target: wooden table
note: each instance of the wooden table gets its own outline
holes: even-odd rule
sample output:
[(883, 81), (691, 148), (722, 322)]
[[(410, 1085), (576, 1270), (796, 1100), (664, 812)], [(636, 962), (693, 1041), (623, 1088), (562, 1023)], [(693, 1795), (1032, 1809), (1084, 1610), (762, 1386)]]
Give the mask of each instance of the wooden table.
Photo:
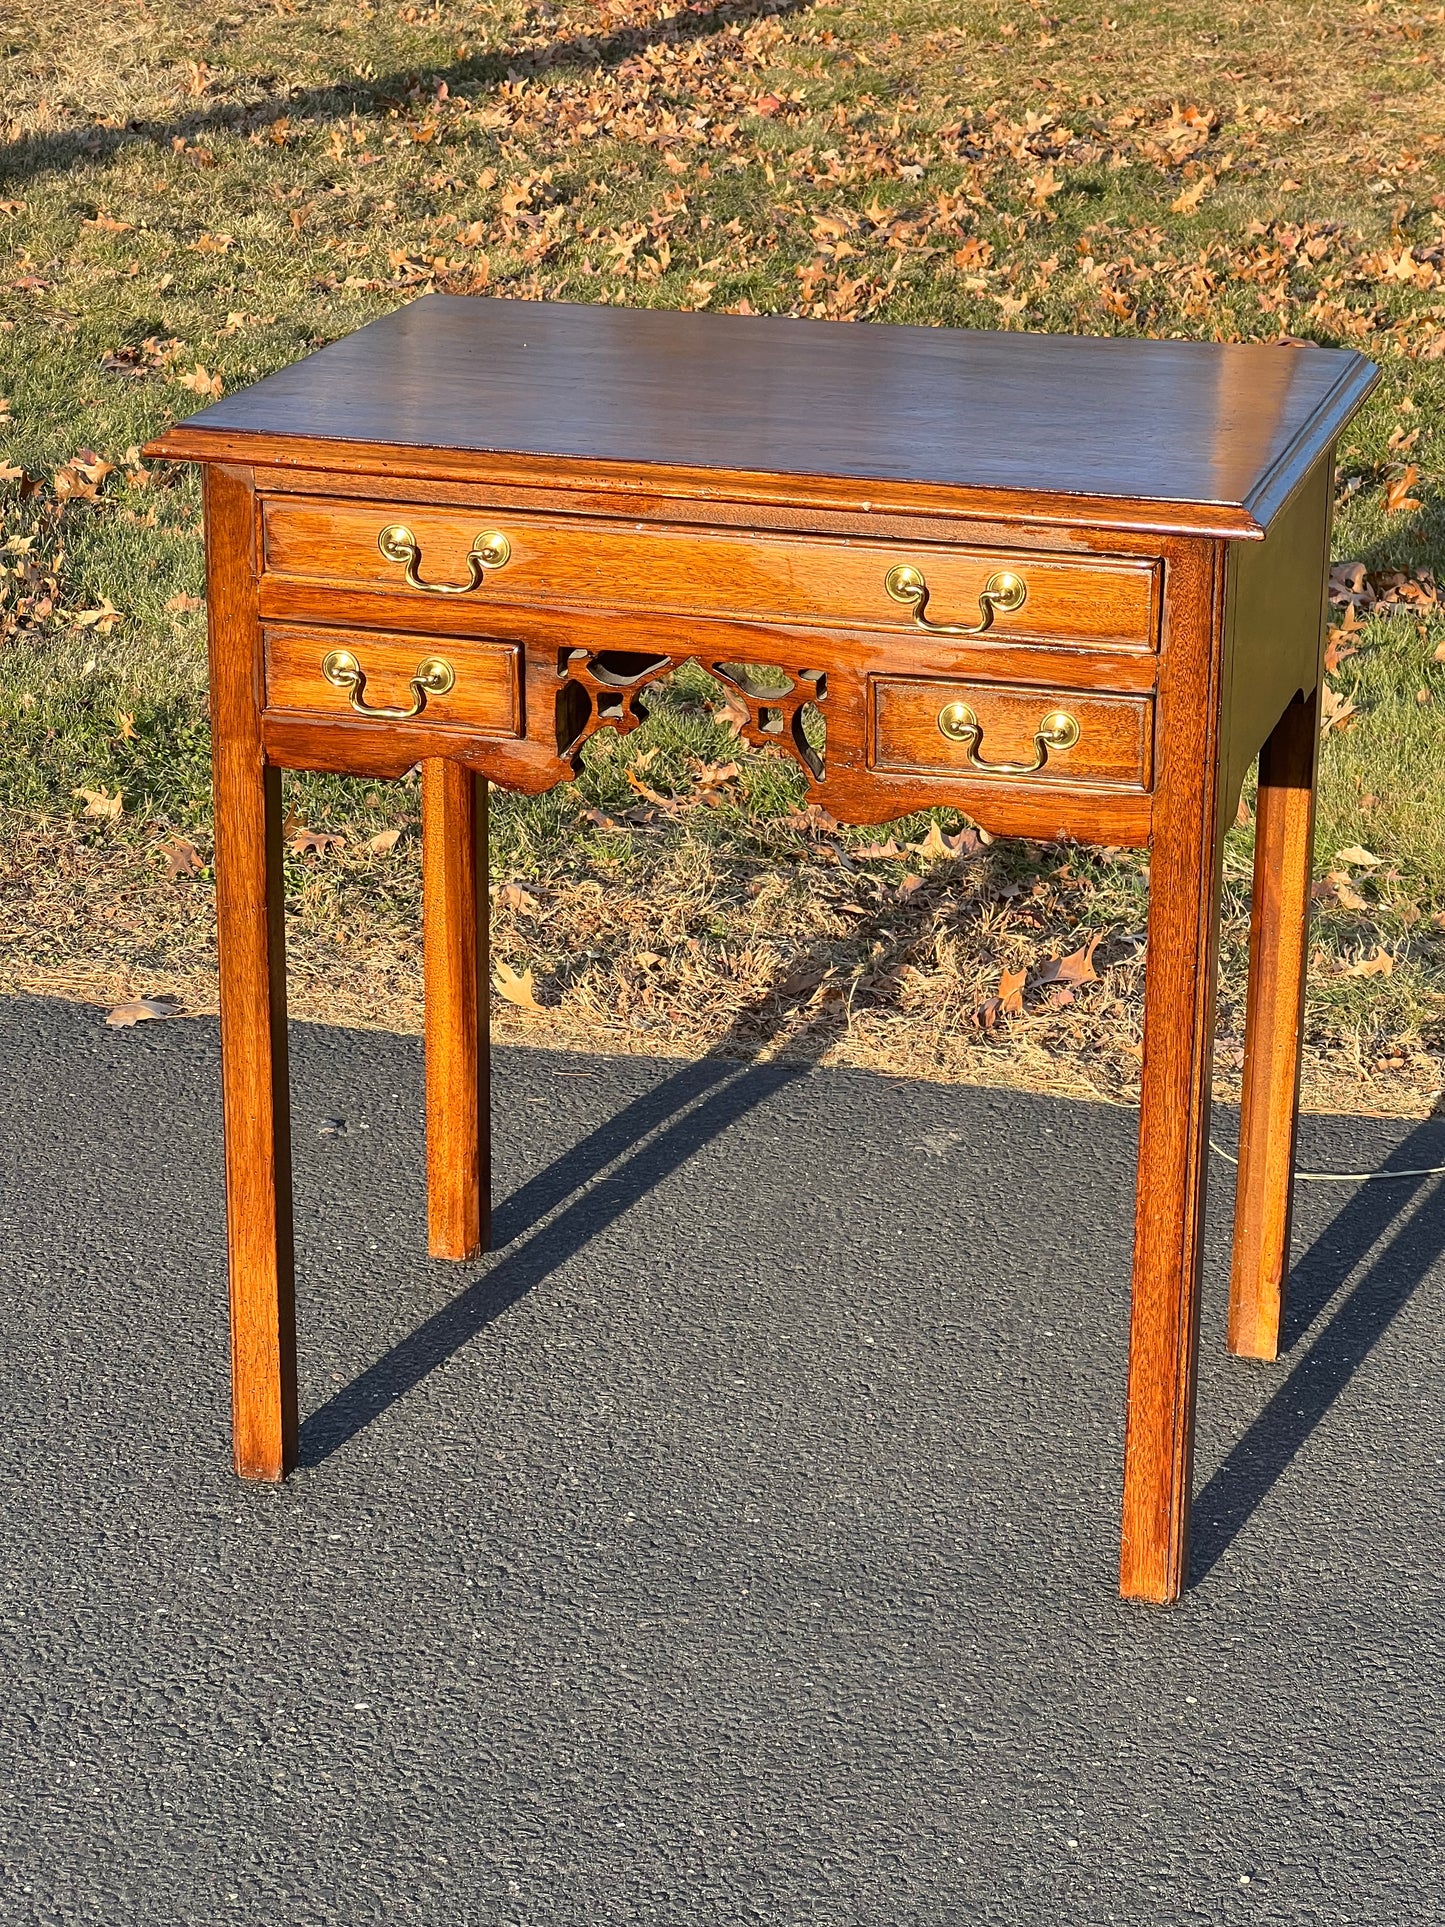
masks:
[(486, 1246), (488, 1218), (487, 783), (538, 793), (572, 777), (592, 732), (635, 727), (647, 684), (694, 657), (742, 699), (746, 740), (796, 757), (813, 800), (843, 821), (872, 823), (948, 803), (993, 832), (1150, 848), (1150, 904), (1121, 1563), (1122, 1592), (1162, 1603), (1179, 1594), (1187, 1557), (1222, 842), (1250, 762), (1260, 755), (1243, 1116), (1228, 1338), (1236, 1354), (1275, 1356), (1288, 1254), (1333, 448), (1376, 376), (1358, 354), (1289, 345), (1232, 345), (978, 333), (429, 296), (166, 432), (147, 454), (204, 462), (236, 1463), (243, 1476), (279, 1479), (296, 1461), (297, 1412), (283, 929), (281, 769), (307, 767), (393, 778), (422, 763), (430, 1251), (460, 1260)]

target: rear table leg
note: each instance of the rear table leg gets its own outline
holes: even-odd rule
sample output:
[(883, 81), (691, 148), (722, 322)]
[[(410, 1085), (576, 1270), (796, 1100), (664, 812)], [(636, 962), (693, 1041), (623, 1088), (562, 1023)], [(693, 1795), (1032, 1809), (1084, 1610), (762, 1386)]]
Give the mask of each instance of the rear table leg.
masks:
[(1315, 774), (1319, 733), (1319, 690), (1288, 707), (1260, 753), (1240, 1144), (1228, 1333), (1230, 1352), (1267, 1360), (1277, 1356), (1284, 1287), (1289, 1265), (1292, 1192), (1300, 1072), (1313, 836)]

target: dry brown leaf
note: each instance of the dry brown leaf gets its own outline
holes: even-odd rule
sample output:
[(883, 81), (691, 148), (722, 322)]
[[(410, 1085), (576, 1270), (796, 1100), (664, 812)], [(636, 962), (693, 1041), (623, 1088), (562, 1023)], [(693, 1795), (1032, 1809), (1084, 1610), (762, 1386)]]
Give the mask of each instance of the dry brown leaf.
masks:
[(876, 843), (856, 846), (849, 852), (853, 857), (863, 860), (897, 859), (903, 855), (903, 850), (891, 836), (886, 843), (880, 844)]
[(194, 844), (187, 838), (177, 836), (156, 846), (157, 853), (165, 859), (167, 879), (174, 880), (184, 875), (200, 872), (204, 867), (203, 861)]
[(1395, 957), (1381, 946), (1377, 946), (1370, 955), (1341, 966), (1340, 975), (1358, 977), (1388, 976), (1392, 974), (1395, 966)]
[(1356, 890), (1352, 879), (1347, 871), (1333, 870), (1313, 886), (1312, 894), (1320, 901), (1333, 901), (1346, 910), (1357, 911), (1368, 908), (1367, 902)]
[(1097, 980), (1097, 974), (1093, 967), (1093, 958), (1103, 933), (1094, 933), (1079, 950), (1059, 960), (1049, 960), (1042, 965), (1033, 980), (1035, 985), (1058, 984), (1073, 984)]
[(517, 883), (509, 882), (498, 888), (496, 895), (496, 905), (518, 914), (530, 914), (536, 912), (540, 907), (538, 900)]
[(395, 848), (403, 832), (398, 828), (390, 828), (379, 832), (365, 841), (364, 848), (373, 854), (382, 855), (390, 853)]
[(288, 846), (295, 854), (303, 856), (309, 852), (323, 858), (329, 849), (342, 847), (345, 842), (344, 834), (313, 831), (302, 826), (288, 841)]
[(108, 634), (123, 617), (107, 597), (103, 597), (100, 606), (77, 612), (72, 619), (77, 627), (83, 629), (92, 628), (102, 634)]
[(1420, 471), (1416, 465), (1410, 463), (1399, 476), (1388, 483), (1385, 491), (1384, 508), (1387, 514), (1420, 510), (1422, 503), (1409, 493), (1420, 480)]
[(123, 794), (119, 792), (111, 795), (102, 790), (96, 790), (80, 787), (71, 791), (74, 797), (84, 798), (86, 805), (83, 815), (114, 821), (124, 812)]
[(721, 704), (713, 708), (711, 712), (713, 722), (726, 731), (732, 738), (737, 739), (741, 731), (749, 723), (750, 715), (747, 704), (738, 695), (727, 694)]
[(178, 377), (180, 384), (198, 394), (212, 398), (220, 398), (224, 392), (222, 380), (219, 375), (212, 375), (203, 364), (197, 363), (190, 372)]
[(107, 1026), (113, 1028), (131, 1027), (141, 1022), (179, 1017), (186, 1014), (176, 1000), (168, 998), (136, 998), (119, 1004), (108, 1011), (105, 1020)]
[[(1343, 626), (1329, 628), (1323, 665), (1326, 675), (1335, 675), (1344, 661), (1358, 653), (1358, 649), (1347, 641)], [(1354, 613), (1352, 605), (1350, 613)]]
[(1326, 734), (1333, 730), (1344, 732), (1359, 712), (1357, 705), (1351, 700), (1343, 697), (1326, 681), (1321, 688), (1321, 733)]
[(1445, 662), (1445, 640), (1442, 640), (1437, 646), (1433, 653), (1433, 660), (1441, 662)]
[(129, 712), (117, 711), (117, 718), (118, 729), (120, 739), (124, 741), (136, 740), (137, 734), (134, 714)]
[(1203, 173), (1171, 203), (1170, 211), (1179, 214), (1188, 214), (1197, 211), (1205, 195), (1215, 184), (1216, 177), (1210, 173)]
[(1337, 851), (1336, 856), (1339, 862), (1353, 867), (1372, 869), (1380, 865), (1384, 860), (1358, 844)]
[(530, 966), (519, 975), (500, 959), (495, 964), (495, 981), (498, 992), (504, 1000), (519, 1008), (535, 1014), (545, 1014), (545, 1008), (536, 1001), (534, 990), (534, 975)]
[(1010, 971), (1004, 970), (1000, 977), (997, 994), (999, 1006), (1004, 1015), (1015, 1016), (1023, 1014), (1023, 993), (1027, 980), (1027, 970)]
[(164, 606), (169, 613), (192, 613), (200, 611), (205, 606), (203, 598), (180, 592), (167, 600)]

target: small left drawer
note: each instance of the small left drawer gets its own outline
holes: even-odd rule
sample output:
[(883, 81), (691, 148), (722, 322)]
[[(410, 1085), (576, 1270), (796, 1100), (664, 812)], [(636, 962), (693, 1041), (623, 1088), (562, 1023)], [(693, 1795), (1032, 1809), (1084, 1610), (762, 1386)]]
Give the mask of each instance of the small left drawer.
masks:
[(358, 716), (380, 724), (417, 721), (466, 727), (490, 736), (519, 737), (523, 731), (520, 648), (517, 644), (479, 639), (346, 630), (321, 625), (268, 625), (264, 631), (267, 709), (327, 716)]

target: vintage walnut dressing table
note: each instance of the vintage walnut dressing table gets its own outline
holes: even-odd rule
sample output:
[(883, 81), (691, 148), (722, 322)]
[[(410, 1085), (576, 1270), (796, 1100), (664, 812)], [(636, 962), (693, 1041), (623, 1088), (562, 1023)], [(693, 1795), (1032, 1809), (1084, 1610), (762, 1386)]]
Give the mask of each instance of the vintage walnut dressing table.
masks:
[(236, 1466), (247, 1477), (281, 1478), (296, 1458), (297, 1420), (281, 859), (283, 767), (395, 776), (422, 762), (430, 1250), (462, 1259), (486, 1246), (488, 1215), (486, 784), (539, 792), (569, 778), (592, 731), (633, 727), (646, 684), (691, 657), (734, 685), (748, 709), (747, 740), (795, 754), (815, 800), (840, 820), (873, 823), (946, 802), (996, 833), (1150, 847), (1150, 905), (1121, 1570), (1126, 1595), (1171, 1601), (1186, 1577), (1222, 837), (1250, 761), (1261, 755), (1244, 1101), (1229, 1328), (1235, 1353), (1274, 1356), (1288, 1249), (1333, 445), (1376, 378), (1361, 356), (1311, 347), (1081, 339), (428, 297), (169, 430), (147, 453), (207, 463), (205, 480)]

